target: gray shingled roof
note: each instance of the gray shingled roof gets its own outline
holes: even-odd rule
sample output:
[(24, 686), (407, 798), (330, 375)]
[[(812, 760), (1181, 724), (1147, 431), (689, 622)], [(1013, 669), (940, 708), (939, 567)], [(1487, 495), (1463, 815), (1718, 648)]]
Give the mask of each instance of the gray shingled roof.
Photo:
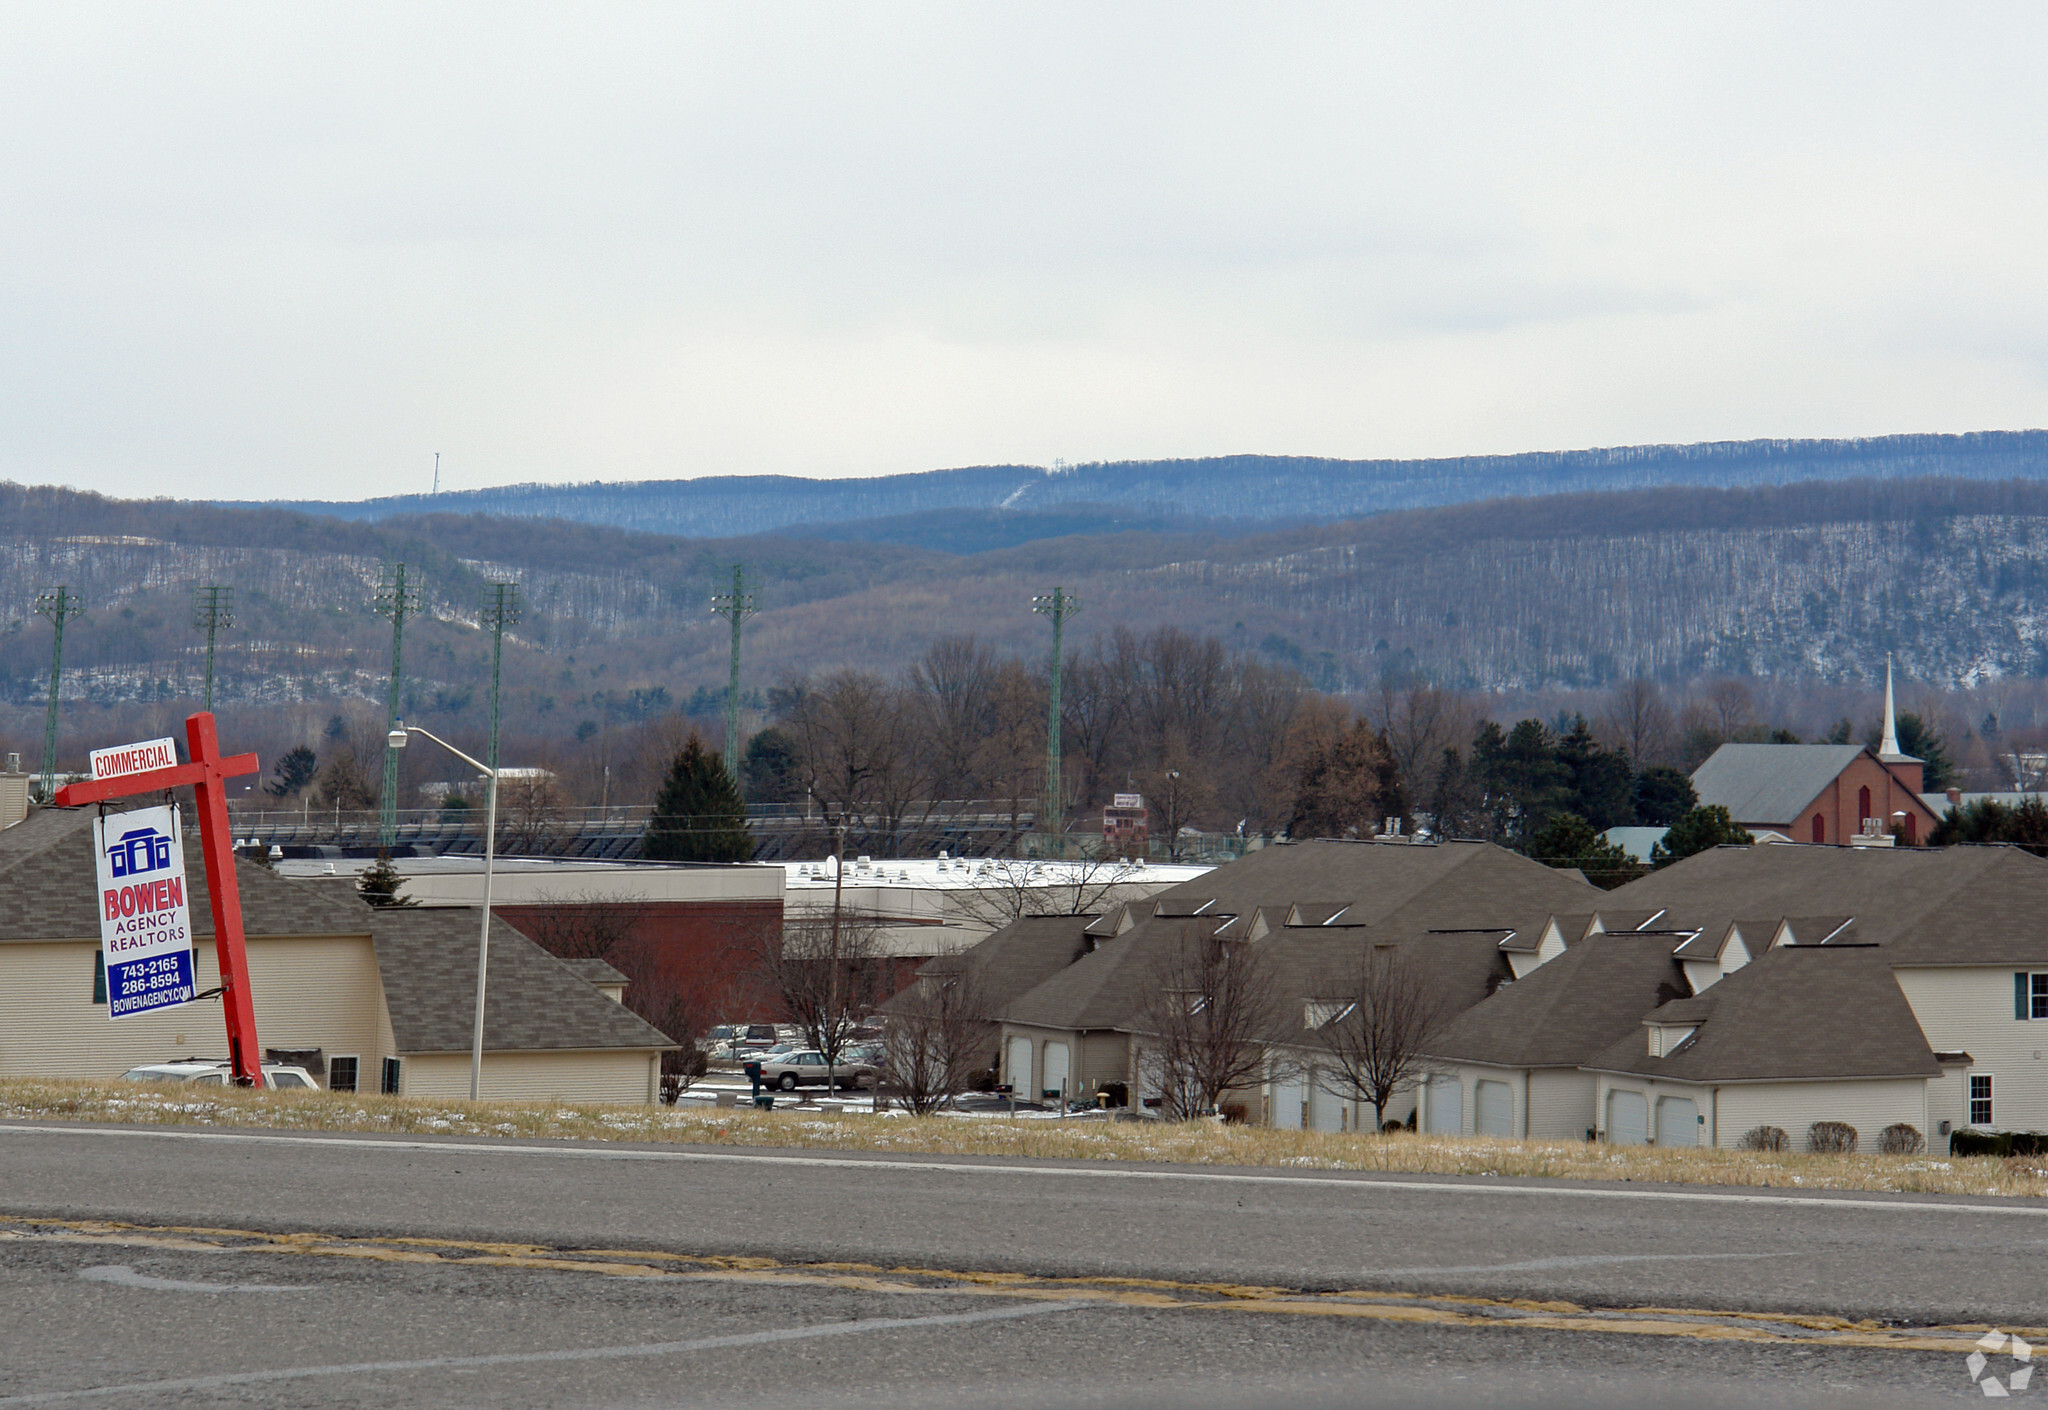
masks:
[[(484, 1048), (490, 1052), (673, 1048), (677, 1045), (660, 1031), (577, 976), (565, 964), (493, 916), (485, 1005)], [(366, 906), (396, 1046), (404, 1054), (467, 1052), (471, 1049), (475, 1001), (479, 912), (460, 908), (387, 908), (370, 912)]]
[[(367, 935), (372, 938), (398, 1048), (407, 1053), (467, 1051), (471, 1044), (479, 915), (474, 909), (373, 909), (354, 897), (284, 878), (245, 858), (236, 858), (236, 875), (246, 934), (252, 938)], [(515, 930), (494, 918), (486, 1009), (486, 1047), (493, 1051), (520, 1051), (674, 1047), (664, 1035), (582, 980)], [(99, 938), (90, 822), (97, 808), (43, 809), (0, 835), (0, 943)], [(196, 826), (184, 831), (188, 898), (196, 936), (212, 938), (213, 927)]]
[[(41, 809), (0, 836), (0, 943), (99, 938), (91, 823), (97, 808)], [(333, 897), (281, 877), (249, 859), (236, 858), (236, 878), (247, 936), (367, 934), (366, 908), (352, 899)], [(188, 899), (196, 937), (211, 938), (213, 931), (210, 903), (196, 825), (183, 829)]]
[(1817, 847), (1796, 844), (1714, 847), (1612, 892), (1617, 903), (1665, 907), (1660, 926), (1698, 929), (1718, 941), (1729, 924), (1739, 922), (1752, 955), (1768, 945), (1780, 919), (1795, 917), (1794, 932), (1802, 942), (1817, 943), (1849, 916), (1855, 923), (1838, 938), (1891, 945), (1945, 944), (1957, 955), (1979, 952), (1994, 935), (2006, 942), (2044, 933), (2038, 918), (2048, 914), (2048, 862), (2007, 847), (1901, 848)]
[(1647, 1016), (1653, 1021), (1678, 1026), (1698, 1024), (1694, 1035), (1669, 1056), (1651, 1057), (1641, 1024), (1584, 1065), (1591, 1068), (1701, 1083), (1805, 1079), (1939, 1076), (1940, 1069), (1882, 951), (1872, 946), (1784, 946), (1753, 961), (1700, 995), (1670, 1003)]
[(1628, 1033), (1639, 1032), (1642, 1017), (1657, 1006), (1688, 992), (1682, 970), (1673, 956), (1678, 940), (1672, 934), (1622, 934), (1591, 936), (1454, 1019), (1430, 1046), (1431, 1057), (1512, 1067), (1578, 1067), (1606, 1050)]
[(1722, 744), (1691, 778), (1700, 806), (1724, 806), (1735, 822), (1787, 826), (1866, 749), (1851, 745)]
[[(1582, 881), (1486, 843), (1452, 842), (1433, 846), (1320, 841), (1267, 847), (1176, 889), (1218, 897), (1196, 920), (1147, 919), (1064, 968), (1005, 1008), (1002, 1016), (1012, 1022), (1072, 1030), (1126, 1029), (1138, 1023), (1155, 985), (1161, 953), (1192, 927), (1211, 926), (1261, 907), (1289, 907), (1307, 897), (1321, 915), (1348, 905), (1338, 925), (1284, 928), (1255, 944), (1275, 944), (1301, 936), (1345, 937), (1352, 948), (1372, 942), (1410, 942), (1432, 931), (1495, 930), (1480, 943), (1492, 950), (1500, 929), (1538, 927), (1552, 911), (1568, 909), (1599, 893)], [(1490, 970), (1507, 971), (1497, 951), (1486, 962)]]
[(629, 977), (602, 959), (585, 958), (573, 959), (557, 957), (559, 962), (572, 973), (586, 982), (595, 985), (624, 985), (630, 982)]
[[(965, 967), (972, 970), (978, 1001), (998, 1011), (1086, 954), (1096, 917), (1086, 914), (1024, 917), (1005, 925), (966, 951), (929, 961), (918, 970), (921, 975), (946, 974)], [(880, 1006), (884, 1014), (907, 1000), (908, 990)]]

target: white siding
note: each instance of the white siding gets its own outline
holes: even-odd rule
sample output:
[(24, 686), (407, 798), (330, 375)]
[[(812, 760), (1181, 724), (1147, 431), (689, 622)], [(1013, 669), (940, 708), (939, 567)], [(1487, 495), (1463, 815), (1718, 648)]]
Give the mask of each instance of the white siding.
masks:
[[(1857, 1128), (1859, 1151), (1876, 1152), (1883, 1128), (1902, 1121), (1927, 1135), (1927, 1082), (1923, 1079), (1746, 1084), (1719, 1087), (1718, 1143), (1726, 1148), (1738, 1144), (1747, 1131), (1758, 1125), (1778, 1126), (1787, 1133), (1793, 1150), (1805, 1150), (1808, 1126), (1819, 1121), (1840, 1121)], [(2008, 977), (2008, 1008), (2010, 1012), (2010, 981)]]
[[(523, 1100), (544, 1099), (649, 1104), (657, 1098), (651, 1089), (658, 1080), (658, 1056), (638, 1050), (599, 1052), (519, 1053), (485, 1053), (481, 1075), (481, 1096), (486, 1100)], [(402, 1096), (448, 1099), (467, 1098), (471, 1063), (467, 1054), (408, 1056), (403, 1063)]]
[[(2003, 1130), (2048, 1130), (2048, 1024), (2048, 1020), (2021, 1020), (2014, 1018), (2013, 968), (1901, 969), (1893, 972), (1933, 1050), (1969, 1052), (1973, 1060), (1972, 1071), (1994, 1075), (1994, 1127)], [(1961, 1126), (1968, 1114), (1959, 1101), (1941, 1115)]]
[(1527, 1080), (1527, 1119), (1525, 1133), (1532, 1138), (1558, 1140), (1583, 1140), (1596, 1125), (1595, 1091), (1596, 1080), (1593, 1074), (1571, 1069), (1540, 1069), (1529, 1072)]
[[(139, 1064), (188, 1056), (226, 1058), (227, 1050), (221, 1003), (214, 999), (111, 1021), (106, 1006), (92, 1004), (96, 940), (0, 945), (0, 1074), (109, 1078)], [(259, 1043), (266, 1048), (315, 1048), (360, 1056), (367, 1071), (391, 1051), (374, 951), (367, 936), (354, 937), (248, 940), (247, 948)], [(219, 985), (213, 942), (202, 938), (195, 944), (195, 977), (201, 991)]]

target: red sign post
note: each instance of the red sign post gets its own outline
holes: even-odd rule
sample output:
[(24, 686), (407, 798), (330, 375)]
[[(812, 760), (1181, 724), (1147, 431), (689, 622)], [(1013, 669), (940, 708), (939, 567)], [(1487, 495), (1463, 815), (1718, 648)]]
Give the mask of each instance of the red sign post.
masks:
[(226, 803), (225, 782), (230, 778), (258, 773), (260, 766), (255, 753), (221, 757), (213, 714), (204, 712), (188, 717), (186, 724), (189, 762), (70, 784), (56, 792), (55, 805), (67, 807), (103, 802), (114, 798), (153, 794), (184, 785), (194, 786), (205, 874), (207, 878), (230, 1059), (236, 1083), (262, 1087), (261, 1058), (248, 973), (242, 916), (234, 869), (234, 849)]

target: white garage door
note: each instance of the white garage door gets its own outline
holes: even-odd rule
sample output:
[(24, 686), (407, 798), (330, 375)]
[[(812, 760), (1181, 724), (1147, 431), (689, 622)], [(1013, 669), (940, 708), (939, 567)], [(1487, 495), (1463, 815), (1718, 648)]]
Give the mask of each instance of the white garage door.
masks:
[(1268, 1120), (1273, 1127), (1284, 1129), (1303, 1129), (1307, 1126), (1306, 1114), (1307, 1088), (1305, 1077), (1297, 1075), (1274, 1081), (1272, 1092), (1273, 1107)]
[(1341, 1131), (1348, 1128), (1344, 1101), (1342, 1097), (1325, 1089), (1320, 1082), (1311, 1080), (1309, 1096), (1309, 1127), (1319, 1131)]
[(1042, 1085), (1044, 1091), (1062, 1093), (1070, 1078), (1069, 1045), (1063, 1042), (1048, 1041), (1044, 1046), (1043, 1057), (1044, 1071)]
[(1673, 1148), (1699, 1145), (1703, 1131), (1698, 1120), (1697, 1108), (1693, 1100), (1688, 1098), (1664, 1097), (1657, 1102), (1657, 1144)]
[(1033, 1041), (1027, 1037), (1012, 1037), (1008, 1044), (1007, 1079), (1019, 1100), (1024, 1100), (1036, 1095), (1032, 1082), (1033, 1056)]
[(1607, 1129), (1610, 1143), (1618, 1145), (1646, 1144), (1648, 1139), (1647, 1104), (1642, 1093), (1623, 1090), (1612, 1090), (1608, 1097)]
[(1512, 1089), (1507, 1083), (1496, 1081), (1481, 1081), (1475, 1084), (1475, 1129), (1478, 1134), (1497, 1136), (1511, 1136), (1513, 1132), (1513, 1100)]
[(1431, 1079), (1427, 1091), (1427, 1128), (1431, 1133), (1446, 1134), (1462, 1134), (1462, 1093), (1459, 1078), (1441, 1075)]

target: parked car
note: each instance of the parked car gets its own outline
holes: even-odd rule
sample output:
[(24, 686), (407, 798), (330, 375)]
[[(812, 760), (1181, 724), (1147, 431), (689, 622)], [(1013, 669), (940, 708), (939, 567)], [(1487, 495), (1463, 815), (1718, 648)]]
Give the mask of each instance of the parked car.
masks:
[(737, 1054), (745, 1056), (774, 1050), (782, 1043), (782, 1035), (774, 1024), (749, 1024), (742, 1026), (743, 1030), (736, 1043)]
[[(122, 1074), (122, 1080), (147, 1081), (188, 1082), (205, 1085), (226, 1085), (232, 1081), (232, 1065), (225, 1060), (203, 1059), (188, 1059), (138, 1066)], [(266, 1086), (278, 1090), (319, 1090), (319, 1083), (307, 1069), (291, 1065), (264, 1063), (261, 1069)]]
[[(828, 1070), (824, 1055), (817, 1050), (800, 1049), (773, 1056), (762, 1061), (762, 1081), (766, 1085), (792, 1090), (808, 1085), (822, 1086), (826, 1083)], [(880, 1070), (872, 1063), (855, 1061), (852, 1054), (844, 1054), (831, 1071), (832, 1079), (839, 1088), (850, 1089), (873, 1086)]]

